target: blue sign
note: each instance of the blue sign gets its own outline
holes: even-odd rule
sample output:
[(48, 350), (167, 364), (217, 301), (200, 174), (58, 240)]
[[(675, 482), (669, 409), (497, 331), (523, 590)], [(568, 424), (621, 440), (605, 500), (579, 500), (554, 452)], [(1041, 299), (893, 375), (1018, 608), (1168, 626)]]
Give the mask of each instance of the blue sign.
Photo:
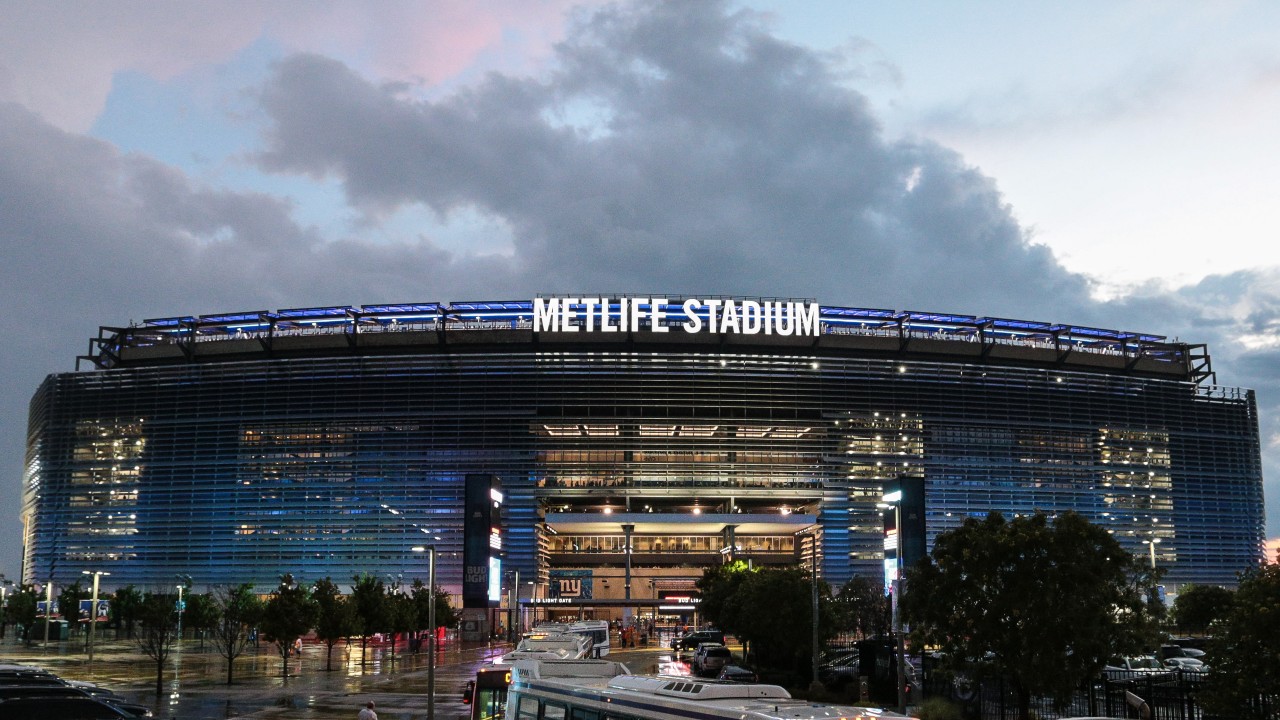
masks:
[(45, 601), (37, 601), (37, 606), (36, 619), (43, 619), (47, 617), (51, 618), (59, 618), (60, 616), (58, 601), (54, 599), (51, 604), (52, 608), (51, 614), (47, 612), (49, 603)]
[(556, 598), (582, 599), (588, 600), (593, 598), (593, 573), (589, 570), (551, 570), (549, 578), (549, 597)]

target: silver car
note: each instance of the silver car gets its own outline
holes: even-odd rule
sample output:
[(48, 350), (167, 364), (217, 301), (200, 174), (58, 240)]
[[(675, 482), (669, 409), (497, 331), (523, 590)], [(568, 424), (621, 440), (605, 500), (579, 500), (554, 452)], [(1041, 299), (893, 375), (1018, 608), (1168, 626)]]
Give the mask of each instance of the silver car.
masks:
[(728, 648), (722, 644), (704, 643), (699, 645), (694, 655), (692, 666), (694, 673), (701, 675), (711, 675), (718, 674), (722, 668), (732, 662), (732, 655)]

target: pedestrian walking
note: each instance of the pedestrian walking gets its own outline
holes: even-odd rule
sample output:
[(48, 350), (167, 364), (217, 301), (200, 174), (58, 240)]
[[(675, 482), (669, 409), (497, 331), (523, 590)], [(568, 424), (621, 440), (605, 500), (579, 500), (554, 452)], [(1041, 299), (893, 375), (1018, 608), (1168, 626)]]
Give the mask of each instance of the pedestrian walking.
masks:
[(366, 707), (359, 712), (357, 720), (378, 720), (378, 716), (374, 709), (376, 704), (372, 700), (367, 703)]

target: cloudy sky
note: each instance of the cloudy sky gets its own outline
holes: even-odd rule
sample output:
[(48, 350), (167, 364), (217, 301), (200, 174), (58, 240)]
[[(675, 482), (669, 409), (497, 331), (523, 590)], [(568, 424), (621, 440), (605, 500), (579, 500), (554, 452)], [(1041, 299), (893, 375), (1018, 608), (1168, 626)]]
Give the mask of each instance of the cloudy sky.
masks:
[(163, 316), (334, 304), (509, 298), (582, 290), (815, 297), (824, 303), (1012, 317), (1149, 332), (1209, 344), (1219, 383), (1258, 390), (1271, 537), (1280, 534), (1280, 161), (1280, 5), (1260, 0), (1210, 3), (833, 2), (621, 3), (510, 0), (411, 2), (0, 2), (0, 294), (1, 301), (0, 470), (0, 573), (19, 574), (18, 506), (28, 399), (46, 374), (71, 370), (99, 326)]

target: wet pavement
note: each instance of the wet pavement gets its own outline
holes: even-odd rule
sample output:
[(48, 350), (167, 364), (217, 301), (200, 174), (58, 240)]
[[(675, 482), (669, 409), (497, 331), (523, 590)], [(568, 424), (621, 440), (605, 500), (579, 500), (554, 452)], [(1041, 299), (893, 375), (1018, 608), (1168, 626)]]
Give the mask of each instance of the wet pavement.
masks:
[[(427, 655), (407, 653), (401, 645), (393, 657), (385, 645), (369, 645), (362, 661), (360, 643), (340, 644), (333, 649), (331, 670), (326, 669), (326, 647), (321, 643), (305, 644), (301, 656), (289, 659), (287, 680), (282, 673), (282, 662), (273, 645), (252, 646), (235, 661), (233, 685), (226, 685), (226, 660), (211, 646), (188, 638), (165, 664), (160, 697), (155, 692), (156, 664), (129, 641), (98, 642), (91, 663), (81, 638), (25, 648), (10, 636), (0, 641), (0, 661), (39, 665), (67, 679), (86, 680), (111, 689), (126, 698), (152, 708), (156, 718), (179, 720), (226, 720), (239, 717), (266, 720), (352, 720), (369, 699), (375, 701), (380, 720), (422, 720), (427, 718)], [(437, 651), (434, 713), (437, 720), (458, 720), (468, 714), (461, 700), (463, 687), (480, 666), (510, 649), (508, 643), (463, 643), (450, 640)], [(688, 674), (688, 664), (657, 645), (637, 648), (615, 648), (609, 658), (623, 662), (635, 673)]]

